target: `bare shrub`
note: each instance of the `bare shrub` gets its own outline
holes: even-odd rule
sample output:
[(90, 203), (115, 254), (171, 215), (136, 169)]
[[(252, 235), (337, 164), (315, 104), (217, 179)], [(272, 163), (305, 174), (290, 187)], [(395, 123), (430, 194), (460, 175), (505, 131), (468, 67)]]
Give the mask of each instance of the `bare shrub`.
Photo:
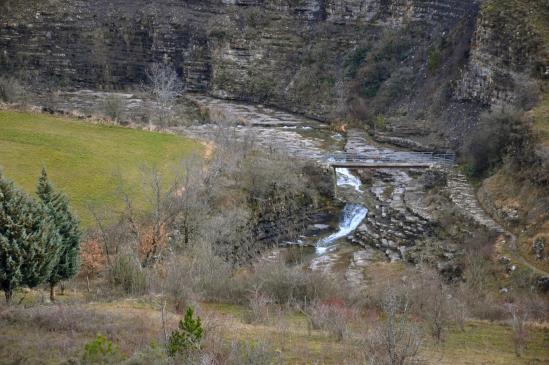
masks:
[(259, 290), (261, 289), (257, 288), (252, 289), (250, 294), (248, 297), (248, 310), (245, 314), (244, 321), (248, 323), (267, 323), (270, 318), (270, 305), (273, 301)]
[(325, 331), (338, 341), (342, 341), (349, 331), (348, 324), (350, 321), (356, 317), (356, 313), (352, 310), (346, 307), (342, 301), (330, 301), (325, 303), (316, 303), (310, 306), (306, 311), (310, 320), (310, 324), (313, 329), (319, 329)]
[(27, 93), (25, 86), (17, 79), (12, 77), (0, 77), (0, 100), (9, 103), (21, 103), (25, 101)]
[(231, 365), (267, 365), (282, 364), (282, 360), (279, 352), (275, 351), (267, 342), (263, 340), (252, 342), (237, 341), (232, 343), (230, 352), (227, 363)]
[(286, 265), (281, 261), (268, 264), (264, 264), (256, 268), (254, 279), (255, 285), (261, 287), (263, 293), (272, 298), (275, 303), (282, 304), (303, 304), (335, 297), (337, 292), (335, 283), (325, 273), (314, 271), (306, 271), (299, 267), (291, 267)]
[(512, 341), (514, 345), (516, 355), (519, 357), (523, 355), (526, 349), (528, 344), (529, 336), (527, 328), (527, 322), (529, 313), (527, 309), (524, 305), (516, 304), (506, 304), (506, 309), (509, 315), (512, 328)]
[(465, 293), (463, 286), (459, 286), (459, 287), (455, 289), (449, 301), (451, 310), (450, 315), (451, 320), (459, 327), (461, 331), (465, 331), (465, 325), (466, 321), (469, 316), (470, 312), (464, 297)]
[(425, 317), (427, 320), (432, 337), (434, 338), (437, 344), (443, 341), (444, 337), (449, 325), (450, 315), (450, 305), (447, 291), (442, 283), (438, 283), (431, 287), (431, 300), (427, 303), (429, 303), (425, 312)]
[(366, 356), (370, 365), (406, 365), (419, 363), (418, 353), (422, 343), (422, 334), (418, 326), (413, 323), (410, 317), (410, 304), (408, 299), (408, 295), (404, 292), (398, 292), (394, 289), (386, 293), (382, 301), (382, 309), (383, 317), (378, 324), (374, 326), (367, 334), (365, 345)]
[(206, 300), (216, 300), (220, 301), (225, 300), (230, 293), (228, 293), (229, 283), (232, 273), (232, 267), (224, 261), (221, 257), (217, 256), (210, 245), (206, 243), (195, 245), (193, 249), (191, 266), (189, 271), (192, 278), (193, 290)]
[(164, 295), (173, 305), (177, 313), (182, 313), (187, 307), (191, 307), (193, 303), (194, 295), (192, 287), (192, 282), (189, 271), (190, 264), (187, 257), (176, 257), (174, 256), (164, 262), (163, 266), (165, 269), (165, 276), (163, 281), (161, 290)]
[(425, 268), (421, 268), (419, 272), (413, 278), (411, 299), (415, 307), (414, 310), (422, 317), (426, 320), (431, 334), (437, 344), (443, 341), (451, 319), (451, 294), (449, 288), (445, 285), (436, 271)]
[(478, 292), (479, 294), (484, 292), (488, 284), (488, 280), (490, 276), (488, 268), (490, 261), (484, 257), (475, 255), (475, 253), (467, 253), (465, 259), (465, 264), (464, 277), (466, 281), (468, 287)]
[(490, 288), (490, 281), (494, 276), (495, 269), (494, 264), (489, 258), (494, 245), (479, 245), (478, 242), (476, 247), (469, 247), (468, 253), (466, 252), (464, 261), (465, 265), (464, 274), (465, 283), (457, 291), (466, 308), (467, 313), (476, 318), (491, 320), (500, 320), (505, 318), (505, 313)]
[(124, 115), (124, 104), (123, 99), (121, 96), (114, 94), (109, 94), (103, 103), (103, 111), (107, 117), (111, 120), (116, 122), (120, 122)]
[[(162, 292), (166, 295), (168, 300), (173, 303), (177, 311), (181, 311), (194, 301), (201, 299), (211, 301), (228, 301), (233, 296), (232, 273), (232, 268), (218, 256), (217, 257), (208, 243), (201, 243), (195, 245), (187, 251), (187, 255), (171, 256), (162, 264), (165, 269), (165, 276), (161, 278)], [(241, 296), (243, 292), (239, 291), (236, 296)]]
[(117, 255), (112, 267), (108, 272), (108, 277), (109, 281), (114, 287), (122, 289), (125, 293), (135, 295), (141, 295), (147, 292), (149, 285), (147, 275), (138, 258), (131, 250), (126, 248), (124, 249)]

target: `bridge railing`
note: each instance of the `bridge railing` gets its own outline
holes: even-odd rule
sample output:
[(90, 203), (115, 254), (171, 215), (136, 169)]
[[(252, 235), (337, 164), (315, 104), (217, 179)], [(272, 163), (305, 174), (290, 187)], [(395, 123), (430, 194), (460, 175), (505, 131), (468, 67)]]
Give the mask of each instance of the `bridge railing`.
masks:
[(398, 151), (385, 154), (335, 153), (327, 155), (325, 159), (327, 163), (370, 163), (368, 164), (405, 163), (409, 164), (418, 163), (430, 163), (445, 167), (452, 167), (455, 163), (455, 154), (453, 153), (416, 152), (402, 152)]

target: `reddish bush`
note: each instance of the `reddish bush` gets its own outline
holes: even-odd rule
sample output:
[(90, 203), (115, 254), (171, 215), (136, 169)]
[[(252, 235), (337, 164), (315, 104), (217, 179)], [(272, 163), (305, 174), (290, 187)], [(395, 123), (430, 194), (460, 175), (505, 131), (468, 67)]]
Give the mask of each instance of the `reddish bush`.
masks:
[(81, 244), (80, 254), (81, 264), (80, 275), (88, 279), (92, 279), (96, 277), (104, 268), (106, 259), (102, 246), (101, 246), (97, 237), (92, 237)]

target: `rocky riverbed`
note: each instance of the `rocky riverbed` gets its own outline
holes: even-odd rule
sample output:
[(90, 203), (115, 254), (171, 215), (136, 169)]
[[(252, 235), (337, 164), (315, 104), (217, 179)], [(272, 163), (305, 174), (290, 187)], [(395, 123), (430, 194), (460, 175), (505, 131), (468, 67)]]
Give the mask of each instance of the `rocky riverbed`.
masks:
[[(372, 262), (379, 261), (394, 262), (412, 262), (427, 261), (451, 277), (460, 274), (462, 243), (478, 231), (489, 231), (500, 234), (504, 231), (481, 208), (471, 187), (460, 173), (454, 170), (398, 169), (375, 169), (337, 170), (335, 176), (337, 205), (343, 206), (339, 225), (313, 224), (307, 229), (308, 236), (304, 236), (295, 246), (320, 246), (320, 249), (305, 249), (302, 262), (308, 267), (340, 274), (355, 285), (363, 285), (365, 268)], [(187, 113), (181, 108), (180, 124), (163, 127), (166, 131), (213, 142), (221, 136), (250, 144), (254, 148), (283, 153), (318, 164), (319, 168), (330, 170), (325, 156), (335, 152), (353, 153), (385, 160), (405, 161), (416, 157), (405, 150), (380, 144), (373, 141), (364, 129), (350, 129), (344, 134), (331, 130), (325, 123), (261, 105), (247, 104), (218, 99), (198, 94), (187, 95), (183, 104), (201, 112)], [(54, 111), (87, 117), (113, 97), (119, 101), (123, 115), (145, 115), (146, 107), (150, 102), (138, 94), (85, 91), (61, 93), (47, 100)], [(266, 254), (270, 259), (295, 248), (285, 247)]]
[[(369, 263), (377, 261), (397, 262), (401, 261), (412, 262), (427, 261), (451, 277), (460, 274), (460, 261), (463, 248), (461, 243), (480, 229), (501, 233), (499, 227), (481, 208), (475, 197), (471, 186), (455, 170), (395, 169), (381, 169), (371, 170), (337, 170), (337, 197), (345, 207), (342, 211), (339, 226), (330, 232), (319, 231), (311, 237), (304, 237), (298, 245), (318, 246), (316, 250), (306, 250), (303, 259), (308, 267), (340, 274), (355, 285), (364, 284), (364, 272)], [(252, 139), (258, 148), (273, 149), (325, 165), (327, 154), (331, 152), (357, 153), (377, 158), (400, 161), (414, 158), (412, 154), (400, 149), (380, 145), (373, 142), (364, 129), (352, 129), (347, 131), (345, 136), (330, 130), (323, 124), (313, 120), (257, 105), (243, 104), (200, 96), (193, 99), (212, 116), (211, 123), (188, 127), (180, 127), (175, 130), (191, 137), (209, 139), (214, 138), (220, 125), (232, 125), (235, 138)], [(296, 248), (283, 248), (267, 254), (270, 259)], [(359, 209), (347, 211), (350, 205), (363, 207), (367, 214)], [(354, 221), (350, 230), (351, 223), (359, 215), (359, 222)], [(348, 182), (354, 178), (358, 183)]]

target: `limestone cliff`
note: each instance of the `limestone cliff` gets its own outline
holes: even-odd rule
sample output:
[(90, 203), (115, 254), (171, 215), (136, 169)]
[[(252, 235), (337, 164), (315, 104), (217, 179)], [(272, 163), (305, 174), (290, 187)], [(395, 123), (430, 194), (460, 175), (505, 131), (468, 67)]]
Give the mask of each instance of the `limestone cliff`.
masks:
[[(518, 15), (500, 31), (502, 19), (509, 19), (504, 10), (502, 14), (497, 4), (519, 0), (490, 0), (481, 5), (475, 0), (158, 0), (153, 2), (142, 0), (2, 0), (0, 4), (0, 72), (55, 87), (112, 89), (129, 88), (144, 81), (147, 65), (162, 61), (173, 63), (186, 83), (188, 90), (206, 92), (219, 97), (266, 103), (325, 120), (354, 119), (363, 122), (382, 121), (379, 136), (396, 142), (413, 139), (417, 145), (455, 146), (473, 125), (480, 110), (501, 102), (518, 102), (517, 84), (534, 91), (540, 78), (547, 77), (548, 62), (540, 48), (539, 34)], [(536, 0), (536, 10), (544, 14), (547, 6)]]

